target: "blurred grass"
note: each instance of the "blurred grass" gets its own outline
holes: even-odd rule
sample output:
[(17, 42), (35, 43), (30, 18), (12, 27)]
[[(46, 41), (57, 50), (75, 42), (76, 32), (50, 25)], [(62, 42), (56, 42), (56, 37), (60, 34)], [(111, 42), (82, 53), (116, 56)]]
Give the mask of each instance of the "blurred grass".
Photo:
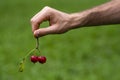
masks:
[[(45, 6), (50, 6), (59, 10), (70, 13), (74, 12), (78, 12), (95, 6), (103, 3), (109, 1), (109, 0), (76, 0), (22, 0), (18, 1), (14, 0), (2, 0), (0, 3), (0, 37), (1, 35), (0, 44), (0, 80), (120, 80), (120, 62), (119, 64), (120, 58), (120, 36), (119, 38), (120, 30), (120, 25), (113, 25), (97, 27), (84, 28), (73, 30), (61, 35), (51, 35), (40, 38), (40, 47), (42, 54), (46, 56), (47, 58), (47, 63), (43, 65), (39, 64), (35, 64), (35, 65), (30, 62), (28, 57), (26, 64), (24, 73), (20, 73), (16, 70), (18, 69), (17, 64), (20, 58), (24, 56), (30, 50), (35, 47), (35, 39), (34, 39), (31, 31), (30, 18), (43, 8)], [(47, 24), (46, 23), (41, 26), (47, 26)]]

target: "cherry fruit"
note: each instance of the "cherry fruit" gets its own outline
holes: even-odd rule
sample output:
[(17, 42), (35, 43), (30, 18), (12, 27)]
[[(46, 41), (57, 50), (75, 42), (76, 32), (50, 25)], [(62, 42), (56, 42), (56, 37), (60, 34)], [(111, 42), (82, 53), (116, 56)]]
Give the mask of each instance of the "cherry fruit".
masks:
[(39, 63), (43, 63), (42, 64), (46, 62), (46, 57), (44, 56), (38, 56), (38, 59)]
[(33, 55), (34, 56), (31, 56), (30, 60), (31, 58), (31, 62), (36, 63), (38, 61), (38, 57)]

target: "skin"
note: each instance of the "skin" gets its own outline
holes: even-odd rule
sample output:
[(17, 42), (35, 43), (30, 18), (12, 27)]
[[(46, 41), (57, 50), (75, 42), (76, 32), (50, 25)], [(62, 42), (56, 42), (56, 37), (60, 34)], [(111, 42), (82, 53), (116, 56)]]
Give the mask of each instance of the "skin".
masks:
[[(36, 38), (44, 36), (50, 34), (59, 34), (64, 33), (72, 29), (84, 27), (96, 26), (105, 25), (116, 24), (120, 24), (120, 0), (111, 0), (111, 1), (101, 5), (93, 8), (91, 9), (86, 10), (82, 12), (69, 14), (52, 8), (47, 6), (45, 7), (32, 18), (31, 19), (32, 31), (34, 35)], [(39, 28), (40, 24), (45, 21), (49, 21), (49, 26), (45, 28)]]

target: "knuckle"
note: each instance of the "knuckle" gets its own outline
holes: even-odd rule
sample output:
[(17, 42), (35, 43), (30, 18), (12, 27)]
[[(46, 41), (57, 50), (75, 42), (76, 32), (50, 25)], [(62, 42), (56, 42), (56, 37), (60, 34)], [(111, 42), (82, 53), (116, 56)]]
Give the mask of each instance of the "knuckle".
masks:
[(36, 20), (32, 19), (30, 21), (32, 25), (36, 25), (40, 23)]
[(49, 6), (45, 6), (44, 9), (50, 9), (50, 7)]
[(42, 9), (48, 12), (52, 11), (52, 8), (48, 6), (46, 6)]
[(35, 23), (35, 20), (31, 19), (30, 21), (32, 24)]

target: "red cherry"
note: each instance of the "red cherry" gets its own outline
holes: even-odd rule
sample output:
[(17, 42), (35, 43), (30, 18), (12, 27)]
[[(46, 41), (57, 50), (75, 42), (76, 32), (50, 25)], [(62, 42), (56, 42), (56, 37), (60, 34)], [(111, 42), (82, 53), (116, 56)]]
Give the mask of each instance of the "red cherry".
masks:
[(43, 63), (42, 64), (46, 62), (46, 57), (44, 56), (38, 56), (38, 59), (39, 63)]
[(37, 56), (33, 56), (35, 55), (31, 56), (31, 62), (36, 63), (38, 60)]

